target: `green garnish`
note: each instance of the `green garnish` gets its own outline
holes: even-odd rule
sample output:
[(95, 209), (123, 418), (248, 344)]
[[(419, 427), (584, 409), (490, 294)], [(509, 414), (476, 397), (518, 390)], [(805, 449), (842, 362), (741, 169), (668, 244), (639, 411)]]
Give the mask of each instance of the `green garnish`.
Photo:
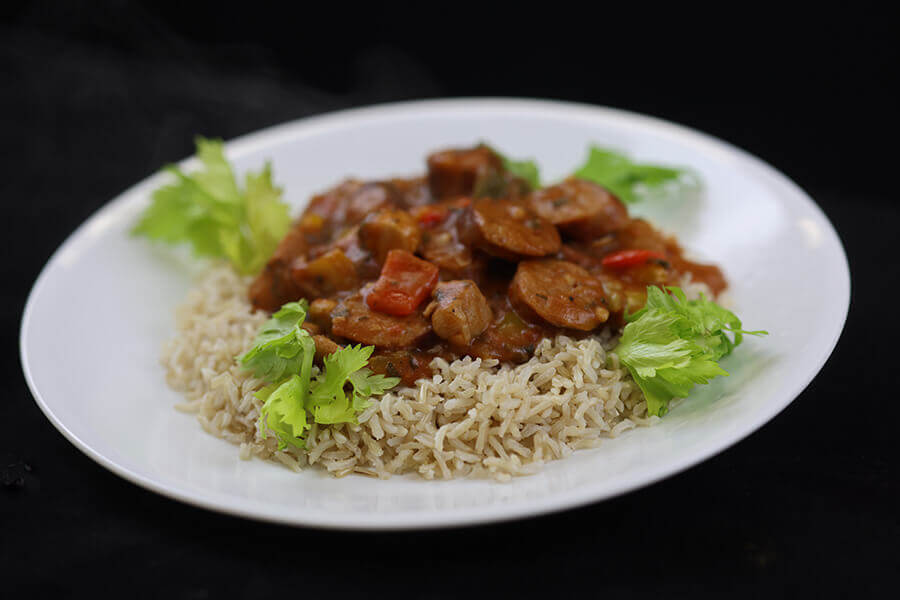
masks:
[(536, 162), (532, 160), (524, 160), (518, 161), (512, 160), (498, 153), (503, 162), (505, 169), (515, 176), (527, 181), (532, 189), (539, 189), (541, 186), (539, 168)]
[[(585, 163), (574, 172), (573, 176), (588, 180), (604, 186), (626, 203), (630, 204), (639, 200), (643, 192), (661, 187), (665, 184), (681, 180), (687, 172), (680, 169), (632, 162), (629, 158), (612, 150), (591, 145)], [(533, 190), (541, 187), (540, 172), (539, 167), (534, 160), (512, 160), (495, 149), (489, 146), (492, 151), (500, 157), (506, 170), (512, 174), (528, 182)]]
[(280, 199), (282, 190), (273, 184), (271, 168), (268, 162), (260, 173), (247, 173), (243, 190), (239, 189), (233, 170), (225, 157), (221, 140), (209, 140), (198, 136), (195, 140), (198, 158), (203, 168), (188, 175), (172, 164), (164, 169), (175, 177), (175, 181), (155, 190), (153, 200), (131, 232), (168, 243), (189, 243), (196, 255), (227, 258), (242, 274), (254, 274), (262, 268), (288, 230), (290, 223), (288, 208)]
[(310, 365), (315, 351), (315, 345), (309, 333), (301, 327), (307, 315), (308, 303), (304, 300), (285, 304), (262, 325), (254, 341), (253, 347), (237, 359), (245, 369), (253, 372), (257, 378), (272, 382), (282, 379), (286, 375), (299, 373)]
[[(313, 414), (317, 423), (330, 424), (347, 422), (355, 423), (357, 414), (369, 407), (369, 396), (382, 394), (400, 382), (399, 378), (373, 374), (365, 367), (375, 347), (358, 345), (345, 347), (323, 358), (324, 370), (314, 380), (308, 408)], [(345, 387), (348, 382), (351, 387), (351, 395), (348, 399)]]
[(266, 431), (271, 430), (279, 441), (279, 449), (283, 449), (289, 444), (302, 449), (305, 445), (305, 434), (309, 427), (305, 405), (302, 399), (305, 395), (307, 390), (303, 385), (303, 381), (299, 375), (293, 375), (279, 385), (269, 385), (256, 392), (255, 396), (264, 402), (257, 425), (262, 437), (266, 437)]
[(321, 424), (356, 423), (357, 414), (369, 407), (369, 397), (382, 394), (399, 383), (399, 378), (373, 374), (366, 366), (373, 351), (373, 346), (347, 346), (323, 358), (324, 369), (312, 377), (315, 344), (309, 333), (301, 327), (307, 312), (307, 302), (303, 300), (285, 304), (260, 329), (252, 348), (237, 359), (244, 368), (269, 384), (255, 394), (263, 403), (257, 425), (260, 434), (264, 439), (270, 430), (276, 435), (281, 450), (289, 444), (301, 448), (305, 446), (305, 434), (311, 421)]
[(734, 348), (742, 342), (744, 334), (767, 335), (766, 331), (744, 331), (740, 320), (735, 314), (703, 296), (697, 300), (688, 300), (679, 287), (666, 287), (671, 296), (656, 286), (647, 286), (648, 297), (644, 308), (626, 318), (628, 322), (615, 351), (646, 397), (648, 414), (662, 416), (667, 412), (669, 401), (687, 396), (695, 384), (705, 384), (717, 376), (728, 376), (727, 372), (719, 366), (718, 361), (731, 353)]
[(480, 145), (485, 146), (501, 159), (504, 169), (513, 175), (526, 181), (532, 189), (539, 189), (541, 185), (539, 167), (537, 163), (532, 159), (520, 160), (513, 160), (506, 156), (495, 148), (481, 141)]
[(657, 188), (667, 183), (677, 181), (685, 174), (683, 170), (646, 164), (639, 164), (616, 152), (596, 146), (591, 146), (585, 163), (572, 174), (576, 177), (588, 180), (603, 186), (609, 190), (625, 203), (630, 204), (639, 200), (641, 190)]

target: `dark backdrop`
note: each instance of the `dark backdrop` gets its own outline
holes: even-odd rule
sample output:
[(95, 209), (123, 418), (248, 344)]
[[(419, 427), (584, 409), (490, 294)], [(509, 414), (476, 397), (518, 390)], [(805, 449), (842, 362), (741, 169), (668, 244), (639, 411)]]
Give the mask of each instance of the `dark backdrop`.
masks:
[[(503, 14), (486, 15), (485, 6), (418, 5), (404, 16), (339, 6), (336, 14), (293, 13), (257, 2), (239, 5), (111, 2), (9, 3), (0, 8), (0, 196), (2, 203), (4, 377), (12, 384), (0, 405), (0, 592), (83, 593), (119, 588), (142, 595), (199, 598), (220, 595), (393, 595), (440, 598), (486, 593), (566, 596), (577, 591), (621, 597), (688, 595), (707, 597), (803, 594), (892, 596), (898, 561), (895, 367), (896, 313), (891, 293), (898, 271), (893, 255), (897, 218), (896, 96), (889, 88), (897, 69), (896, 35), (886, 16), (857, 10), (788, 21), (781, 10), (727, 6), (701, 16), (639, 6), (637, 14), (615, 14), (608, 7), (512, 6)], [(535, 96), (611, 105), (667, 118), (718, 136), (762, 157), (794, 179), (821, 204), (846, 244), (853, 280), (853, 302), (844, 336), (819, 377), (779, 416), (745, 441), (684, 474), (602, 504), (516, 523), (441, 532), (362, 535), (276, 527), (213, 514), (156, 496), (112, 475), (75, 450), (41, 415), (25, 386), (15, 352), (19, 321), (28, 290), (49, 255), (84, 218), (131, 184), (190, 153), (194, 133), (230, 138), (272, 124), (330, 110), (392, 100), (461, 95)]]

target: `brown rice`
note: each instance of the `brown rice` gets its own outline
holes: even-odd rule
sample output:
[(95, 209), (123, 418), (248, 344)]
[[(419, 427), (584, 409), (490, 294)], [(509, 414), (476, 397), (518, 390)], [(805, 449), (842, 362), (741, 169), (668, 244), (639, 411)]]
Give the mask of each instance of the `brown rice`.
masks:
[(592, 447), (633, 427), (653, 424), (659, 418), (647, 416), (644, 397), (611, 350), (616, 340), (607, 332), (578, 341), (562, 336), (541, 341), (530, 361), (517, 366), (497, 365), (497, 361), (465, 358), (450, 363), (436, 358), (433, 378), (419, 381), (416, 387), (397, 388), (377, 399), (358, 417), (359, 425), (312, 426), (305, 451), (290, 447), (280, 452), (272, 434), (262, 439), (255, 428), (261, 403), (253, 394), (264, 384), (239, 369), (234, 357), (247, 349), (267, 315), (252, 310), (246, 296), (248, 282), (226, 266), (219, 266), (203, 276), (176, 313), (177, 335), (165, 347), (163, 358), (169, 385), (187, 396), (178, 409), (195, 414), (206, 431), (240, 446), (239, 457), (273, 459), (296, 471), (313, 464), (337, 476), (357, 473), (383, 478), (411, 471), (426, 479), (478, 476), (507, 480), (512, 476), (531, 473), (546, 461), (567, 457), (575, 450)]

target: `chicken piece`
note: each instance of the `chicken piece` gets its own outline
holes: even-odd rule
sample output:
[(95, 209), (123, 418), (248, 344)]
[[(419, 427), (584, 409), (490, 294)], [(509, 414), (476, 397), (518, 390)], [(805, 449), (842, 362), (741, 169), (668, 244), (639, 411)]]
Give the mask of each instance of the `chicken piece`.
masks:
[(434, 153), (427, 158), (428, 172), (428, 182), (432, 195), (438, 199), (455, 196), (462, 196), (471, 195), (480, 180), (502, 173), (504, 169), (502, 159), (487, 146), (479, 146), (469, 149), (451, 149)]
[(358, 276), (353, 262), (346, 256), (342, 250), (336, 248), (311, 261), (302, 258), (295, 260), (291, 266), (290, 275), (302, 298), (313, 299), (329, 296), (338, 291), (350, 289), (358, 285)]
[(387, 210), (369, 216), (359, 228), (359, 237), (362, 245), (370, 251), (378, 264), (383, 264), (389, 251), (393, 249), (403, 250), (414, 254), (421, 240), (421, 232), (415, 219), (407, 211), (393, 210)]
[(508, 260), (517, 260), (523, 257), (539, 257), (556, 253), (560, 249), (561, 241), (559, 234), (553, 224), (532, 212), (524, 204), (506, 199), (484, 198), (473, 201), (469, 214), (468, 223), (461, 229), (460, 236), (465, 242), (473, 243), (489, 254)]
[(584, 269), (570, 262), (553, 259), (523, 261), (519, 264), (509, 289), (509, 297), (517, 311), (524, 316), (532, 313), (554, 325), (585, 331), (590, 331), (606, 321), (610, 316), (601, 282)]
[(342, 337), (367, 345), (373, 345), (383, 348), (402, 348), (411, 346), (431, 331), (431, 324), (419, 311), (404, 317), (398, 317), (374, 311), (368, 306), (360, 292), (341, 301), (332, 313), (332, 333), (336, 336)]
[(430, 316), (434, 332), (440, 337), (458, 346), (467, 346), (489, 326), (493, 315), (487, 300), (472, 280), (456, 280), (439, 283), (433, 293), (433, 300), (425, 310), (425, 316)]
[(591, 182), (576, 178), (569, 178), (559, 184), (535, 191), (528, 198), (530, 206), (534, 212), (552, 222), (562, 232), (575, 238), (586, 241), (620, 230), (628, 224), (629, 220), (627, 210), (620, 200), (604, 188)]
[(294, 226), (286, 235), (279, 244), (263, 270), (250, 285), (248, 295), (253, 307), (271, 312), (278, 310), (284, 303), (299, 299), (300, 292), (290, 275), (290, 265), (296, 258), (304, 256), (307, 250), (307, 246), (302, 229)]

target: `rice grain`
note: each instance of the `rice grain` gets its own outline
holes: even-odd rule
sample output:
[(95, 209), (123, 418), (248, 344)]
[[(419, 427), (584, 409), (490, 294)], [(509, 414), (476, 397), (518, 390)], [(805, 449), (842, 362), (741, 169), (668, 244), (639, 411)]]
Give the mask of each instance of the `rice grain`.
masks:
[(163, 349), (168, 384), (186, 397), (177, 410), (195, 413), (205, 431), (239, 445), (238, 457), (274, 460), (296, 471), (312, 464), (340, 477), (352, 473), (384, 479), (396, 474), (415, 473), (425, 479), (489, 476), (501, 481), (533, 472), (548, 460), (563, 458), (578, 449), (593, 447), (634, 427), (654, 424), (659, 418), (647, 416), (645, 399), (611, 350), (617, 341), (608, 331), (577, 341), (562, 335), (539, 342), (531, 359), (518, 367), (469, 357), (449, 362), (438, 357), (431, 363), (435, 374), (411, 387), (396, 388), (377, 399), (358, 418), (358, 424), (313, 425), (308, 434), (306, 450), (289, 447), (280, 451), (272, 434), (263, 439), (255, 427), (262, 404), (253, 394), (264, 385), (240, 369), (234, 358), (248, 349), (267, 314), (253, 311), (245, 296), (249, 281), (225, 266), (213, 268), (198, 281), (176, 313), (177, 335)]

